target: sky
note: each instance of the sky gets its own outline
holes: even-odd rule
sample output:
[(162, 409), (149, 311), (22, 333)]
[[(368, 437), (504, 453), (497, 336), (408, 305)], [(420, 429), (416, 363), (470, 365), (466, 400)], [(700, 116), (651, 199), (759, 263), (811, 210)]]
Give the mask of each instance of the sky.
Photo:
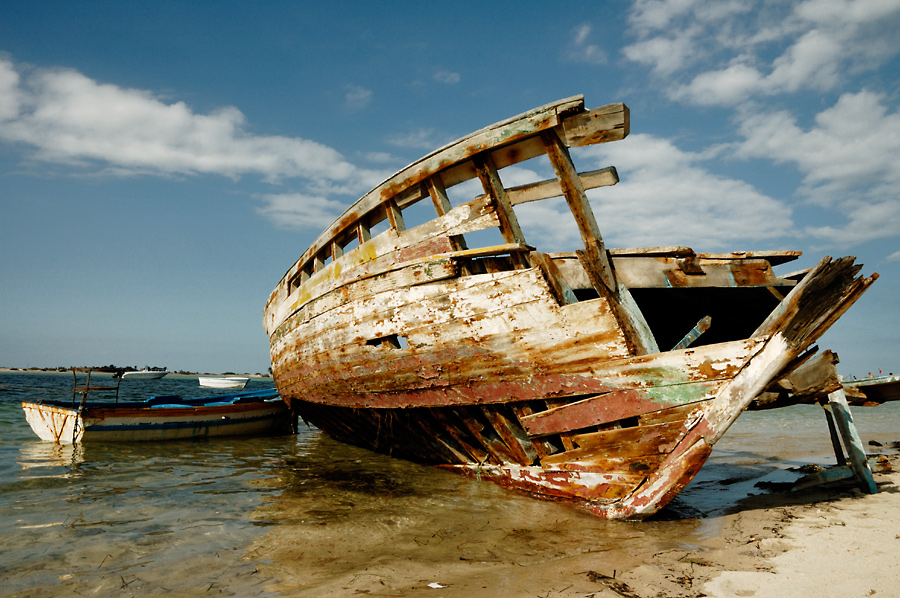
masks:
[[(841, 375), (900, 372), (900, 60), (900, 0), (640, 0), (551, 5), (544, 2), (174, 2), (162, 0), (151, 3), (5, 0), (0, 5), (0, 367), (153, 366), (200, 372), (267, 372), (269, 342), (261, 324), (265, 301), (286, 270), (343, 210), (384, 178), (447, 142), (537, 106), (582, 93), (588, 108), (624, 101), (631, 111), (631, 135), (623, 141), (576, 150), (573, 155), (581, 171), (615, 165), (622, 182), (589, 195), (607, 247), (687, 245), (699, 252), (794, 249), (805, 253), (780, 273), (811, 267), (823, 256), (853, 255), (881, 277), (818, 344), (839, 353)], [(543, 251), (571, 250), (569, 216), (558, 204), (544, 202), (521, 217), (528, 241)], [(517, 166), (505, 183), (537, 174)]]

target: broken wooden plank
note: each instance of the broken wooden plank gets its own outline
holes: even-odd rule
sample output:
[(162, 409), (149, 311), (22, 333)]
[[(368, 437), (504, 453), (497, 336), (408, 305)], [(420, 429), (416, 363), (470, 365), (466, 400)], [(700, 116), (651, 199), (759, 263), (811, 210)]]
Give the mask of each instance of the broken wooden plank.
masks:
[(686, 384), (674, 384), (666, 386), (657, 386), (647, 389), (612, 389), (607, 393), (587, 398), (522, 418), (522, 424), (529, 436), (540, 436), (576, 430), (662, 410), (671, 407), (700, 402), (714, 397), (718, 389), (721, 385), (720, 381), (713, 380)]

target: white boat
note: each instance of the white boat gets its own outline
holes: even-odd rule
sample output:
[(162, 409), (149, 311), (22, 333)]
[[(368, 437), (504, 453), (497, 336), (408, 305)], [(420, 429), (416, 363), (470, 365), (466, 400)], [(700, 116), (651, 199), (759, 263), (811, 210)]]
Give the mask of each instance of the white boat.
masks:
[(145, 380), (150, 379), (160, 379), (167, 375), (166, 369), (160, 370), (155, 370), (144, 369), (137, 371), (127, 371), (122, 373), (122, 378), (139, 379)]
[(244, 388), (247, 384), (249, 380), (249, 377), (204, 377), (198, 377), (200, 387), (218, 388)]
[[(61, 401), (22, 402), (28, 424), (42, 440), (63, 444), (74, 444), (90, 441), (153, 441), (222, 436), (247, 435), (284, 432), (290, 429), (291, 419), (287, 408), (275, 389), (214, 396), (196, 399), (183, 399), (177, 396), (156, 396), (144, 401), (129, 403)], [(108, 388), (90, 387), (89, 390), (114, 390), (115, 387)]]

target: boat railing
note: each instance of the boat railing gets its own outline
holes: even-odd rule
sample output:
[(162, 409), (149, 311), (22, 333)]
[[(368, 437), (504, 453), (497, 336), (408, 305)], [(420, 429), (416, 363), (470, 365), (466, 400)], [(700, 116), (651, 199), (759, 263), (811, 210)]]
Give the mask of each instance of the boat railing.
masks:
[[(114, 386), (91, 386), (90, 382), (92, 371), (90, 368), (80, 368), (72, 367), (73, 380), (72, 401), (72, 406), (75, 407), (77, 394), (81, 394), (81, 399), (80, 404), (83, 407), (87, 400), (88, 393), (93, 391), (98, 392), (108, 392), (115, 391), (115, 403), (118, 404), (119, 392), (119, 388), (122, 379), (121, 376), (117, 377), (117, 384)], [(83, 385), (79, 386), (78, 381), (78, 372), (86, 372), (85, 380)]]

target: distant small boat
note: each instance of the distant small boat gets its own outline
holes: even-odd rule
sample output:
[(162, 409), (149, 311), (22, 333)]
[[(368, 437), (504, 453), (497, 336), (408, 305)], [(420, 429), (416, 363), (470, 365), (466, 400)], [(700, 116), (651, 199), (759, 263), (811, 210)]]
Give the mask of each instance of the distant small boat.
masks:
[(160, 370), (153, 370), (144, 369), (137, 371), (126, 371), (122, 373), (122, 378), (139, 379), (145, 380), (154, 379), (160, 379), (167, 375), (166, 369)]
[(249, 380), (249, 377), (199, 377), (199, 384), (202, 387), (217, 388), (244, 388), (247, 384)]
[(900, 376), (892, 375), (872, 377), (863, 379), (844, 381), (843, 385), (849, 392), (847, 393), (855, 399), (854, 403), (860, 403), (864, 404), (881, 403), (900, 400)]
[[(290, 427), (291, 419), (287, 408), (275, 389), (263, 390), (192, 399), (183, 399), (177, 396), (155, 396), (145, 401), (128, 403), (59, 401), (23, 402), (22, 406), (28, 422), (35, 433), (43, 440), (63, 444), (104, 441), (153, 441), (222, 436), (249, 435), (287, 431)], [(89, 390), (114, 390), (115, 388), (90, 387)]]

